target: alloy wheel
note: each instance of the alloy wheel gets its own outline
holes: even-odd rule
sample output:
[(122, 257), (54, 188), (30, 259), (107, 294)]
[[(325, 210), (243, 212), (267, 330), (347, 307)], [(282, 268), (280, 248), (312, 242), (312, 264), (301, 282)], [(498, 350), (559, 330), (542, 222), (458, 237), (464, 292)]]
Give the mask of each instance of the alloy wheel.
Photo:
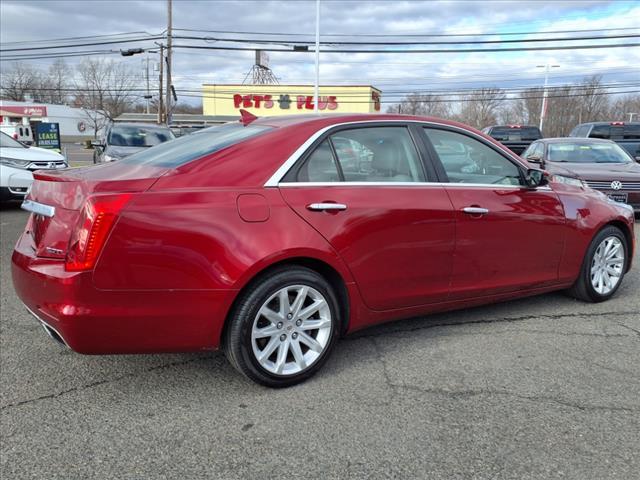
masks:
[(329, 343), (332, 331), (332, 319), (331, 310), (326, 299), (318, 290), (306, 285), (293, 285), (282, 288), (269, 297), (260, 308), (254, 320), (251, 331), (251, 341), (253, 353), (260, 366), (272, 374), (284, 376), (295, 375), (305, 370), (317, 361)]
[(598, 294), (603, 295), (607, 295), (614, 290), (622, 277), (625, 260), (625, 251), (621, 240), (615, 236), (608, 236), (598, 246), (593, 256), (590, 273), (591, 285)]

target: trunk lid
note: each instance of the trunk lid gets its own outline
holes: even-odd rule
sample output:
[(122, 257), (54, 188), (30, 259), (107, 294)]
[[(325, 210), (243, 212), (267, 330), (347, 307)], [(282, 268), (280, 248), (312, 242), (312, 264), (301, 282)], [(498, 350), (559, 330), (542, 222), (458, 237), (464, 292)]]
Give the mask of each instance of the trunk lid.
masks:
[(136, 193), (148, 190), (168, 169), (156, 167), (114, 163), (102, 165), (53, 171), (34, 171), (34, 181), (27, 199), (55, 208), (55, 214), (50, 217), (33, 212), (27, 225), (27, 233), (33, 238), (35, 254), (42, 257), (65, 258), (71, 233), (75, 227), (87, 197), (93, 194), (108, 193)]

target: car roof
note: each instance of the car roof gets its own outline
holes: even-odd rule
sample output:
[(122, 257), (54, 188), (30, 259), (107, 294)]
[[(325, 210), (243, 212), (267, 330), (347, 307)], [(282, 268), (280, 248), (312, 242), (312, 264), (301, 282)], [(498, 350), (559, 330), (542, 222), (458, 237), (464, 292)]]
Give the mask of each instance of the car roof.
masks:
[(612, 141), (607, 139), (592, 138), (578, 137), (556, 137), (554, 138), (545, 138), (537, 140), (535, 142), (552, 143), (580, 143), (585, 144), (594, 143), (616, 143)]
[(621, 126), (634, 125), (639, 125), (640, 123), (636, 121), (632, 122), (626, 122), (618, 121), (620, 122), (608, 121), (597, 121), (595, 122), (586, 122), (578, 124), (577, 127), (584, 126), (589, 126), (594, 125), (592, 126), (601, 125)]
[(125, 127), (144, 128), (169, 129), (166, 125), (161, 124), (149, 123), (127, 122), (118, 122), (112, 124), (110, 128), (120, 127), (121, 126)]
[(457, 122), (434, 117), (428, 117), (398, 114), (388, 114), (374, 113), (372, 114), (312, 114), (292, 115), (268, 117), (260, 117), (251, 124), (283, 128), (287, 127), (304, 125), (322, 128), (343, 123), (362, 122), (372, 122), (377, 121), (381, 122), (390, 121), (423, 122), (434, 123), (462, 128), (469, 130), (478, 131), (471, 127)]

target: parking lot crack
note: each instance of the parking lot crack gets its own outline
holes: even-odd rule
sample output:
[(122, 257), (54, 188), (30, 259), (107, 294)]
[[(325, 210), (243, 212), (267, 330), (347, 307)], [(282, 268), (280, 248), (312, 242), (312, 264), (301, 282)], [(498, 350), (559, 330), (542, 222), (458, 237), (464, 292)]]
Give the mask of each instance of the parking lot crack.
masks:
[(37, 402), (51, 399), (63, 396), (69, 394), (82, 391), (104, 385), (135, 377), (146, 373), (163, 370), (196, 362), (215, 358), (217, 355), (202, 357), (187, 360), (172, 362), (152, 367), (139, 371), (123, 374), (110, 379), (103, 379), (81, 385), (57, 392), (12, 403), (0, 407), (0, 412), (13, 408), (31, 404)]
[[(622, 311), (618, 312), (603, 312), (555, 314), (546, 314), (512, 317), (490, 318), (484, 318), (467, 321), (458, 321), (431, 323), (404, 328), (394, 328), (390, 330), (370, 333), (365, 332), (346, 337), (345, 340), (355, 340), (365, 338), (374, 338), (402, 333), (407, 333), (441, 327), (461, 325), (483, 324), (506, 323), (512, 323), (540, 319), (558, 320), (568, 318), (595, 318), (613, 316), (620, 316), (631, 315), (640, 316), (640, 311)], [(617, 334), (603, 334), (587, 333), (583, 335), (613, 336)], [(625, 325), (618, 323), (622, 326), (640, 335), (640, 332)], [(576, 335), (581, 335), (577, 332)]]
[(551, 402), (559, 405), (584, 411), (609, 411), (632, 412), (640, 412), (640, 409), (620, 406), (594, 405), (586, 405), (566, 400), (551, 396), (537, 395), (530, 396), (502, 390), (481, 389), (477, 390), (450, 390), (417, 386), (408, 384), (394, 384), (395, 388), (418, 392), (424, 394), (442, 395), (455, 399), (464, 399), (479, 396), (505, 396), (530, 401), (537, 403), (546, 403)]
[(639, 337), (640, 337), (640, 330), (635, 329), (627, 325), (620, 322), (617, 322), (618, 325), (634, 333)]

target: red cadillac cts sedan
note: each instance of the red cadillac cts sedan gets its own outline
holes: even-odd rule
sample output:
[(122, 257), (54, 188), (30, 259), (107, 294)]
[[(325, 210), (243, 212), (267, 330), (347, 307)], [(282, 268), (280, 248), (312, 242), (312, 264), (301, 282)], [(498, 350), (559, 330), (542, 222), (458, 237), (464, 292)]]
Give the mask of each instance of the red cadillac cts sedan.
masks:
[(480, 132), (457, 123), (430, 118), (390, 115), (341, 115), (245, 119), (168, 142), (110, 164), (38, 174), (23, 207), (32, 213), (13, 254), (13, 281), (18, 295), (50, 335), (79, 353), (96, 354), (193, 351), (223, 349), (231, 363), (248, 378), (271, 387), (289, 386), (305, 379), (322, 367), (340, 335), (380, 322), (565, 289), (583, 301), (600, 302), (614, 295), (630, 266), (634, 247), (634, 211), (568, 176), (544, 174)]

